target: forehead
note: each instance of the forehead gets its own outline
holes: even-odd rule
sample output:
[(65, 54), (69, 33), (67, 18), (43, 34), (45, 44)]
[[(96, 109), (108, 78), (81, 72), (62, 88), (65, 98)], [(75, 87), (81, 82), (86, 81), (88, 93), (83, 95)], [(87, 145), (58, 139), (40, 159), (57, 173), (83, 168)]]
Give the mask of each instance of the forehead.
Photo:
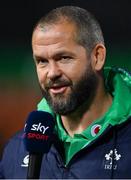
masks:
[(46, 26), (45, 28), (39, 28), (41, 27), (36, 28), (33, 34), (32, 41), (32, 45), (33, 55), (39, 57), (43, 57), (50, 58), (55, 55), (58, 54), (66, 52), (76, 54), (79, 52), (82, 47), (74, 40), (75, 32), (75, 26), (72, 24), (67, 22), (63, 22), (63, 23), (60, 24), (60, 23), (53, 25)]
[(62, 23), (52, 24), (50, 25), (46, 25), (43, 27), (42, 28), (38, 26), (34, 31), (33, 34), (32, 39), (32, 43), (44, 43), (46, 46), (46, 42), (48, 45), (51, 41), (52, 44), (52, 39), (56, 40), (56, 44), (62, 37), (63, 40), (67, 40), (68, 39), (73, 40), (75, 39), (76, 29), (74, 24), (67, 22), (60, 22)]

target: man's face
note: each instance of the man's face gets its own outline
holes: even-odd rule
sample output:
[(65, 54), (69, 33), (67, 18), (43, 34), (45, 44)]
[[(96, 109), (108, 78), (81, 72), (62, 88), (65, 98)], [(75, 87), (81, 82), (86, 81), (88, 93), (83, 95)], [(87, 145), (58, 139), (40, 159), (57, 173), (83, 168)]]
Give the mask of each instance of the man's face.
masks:
[(97, 88), (97, 78), (95, 73), (92, 68), (91, 63), (91, 59), (88, 58), (87, 53), (84, 47), (80, 45), (74, 40), (74, 36), (75, 28), (74, 26), (70, 24), (65, 22), (60, 24), (49, 26), (44, 30), (37, 28), (33, 35), (32, 42), (33, 54), (35, 59), (38, 76), (39, 81), (42, 91), (43, 95), (46, 99), (48, 103), (55, 112), (62, 115), (67, 115), (74, 111), (84, 103), (89, 101), (91, 97), (95, 92)]

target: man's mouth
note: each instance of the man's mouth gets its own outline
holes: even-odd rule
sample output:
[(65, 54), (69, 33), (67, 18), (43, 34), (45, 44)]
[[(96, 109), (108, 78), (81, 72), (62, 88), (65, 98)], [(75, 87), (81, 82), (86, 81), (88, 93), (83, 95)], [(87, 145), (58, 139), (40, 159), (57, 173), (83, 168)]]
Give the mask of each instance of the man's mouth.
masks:
[(68, 87), (69, 86), (53, 86), (48, 90), (52, 93), (55, 94), (60, 94), (61, 92), (61, 94), (65, 92)]

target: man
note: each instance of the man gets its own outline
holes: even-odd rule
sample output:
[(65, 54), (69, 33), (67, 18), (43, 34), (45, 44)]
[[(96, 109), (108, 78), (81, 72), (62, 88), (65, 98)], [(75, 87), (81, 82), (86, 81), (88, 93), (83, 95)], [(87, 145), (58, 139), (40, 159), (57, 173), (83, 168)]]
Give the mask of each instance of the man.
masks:
[[(32, 42), (33, 56), (35, 61), (39, 82), (44, 97), (38, 105), (38, 110), (46, 111), (54, 115), (56, 123), (55, 132), (57, 137), (48, 153), (44, 156), (41, 168), (41, 173), (40, 177), (44, 179), (68, 179), (78, 178), (82, 179), (95, 178), (103, 178), (107, 179), (114, 178), (131, 178), (131, 172), (130, 168), (131, 158), (130, 152), (131, 146), (131, 117), (131, 103), (130, 99), (131, 95), (131, 77), (125, 70), (114, 68), (104, 68), (106, 53), (102, 32), (98, 23), (90, 13), (82, 8), (70, 6), (56, 8), (50, 12), (38, 22), (34, 29), (32, 37)], [(5, 150), (1, 164), (1, 177), (6, 178), (26, 178), (28, 162), (28, 154), (25, 150), (21, 136), (17, 135), (11, 139)]]

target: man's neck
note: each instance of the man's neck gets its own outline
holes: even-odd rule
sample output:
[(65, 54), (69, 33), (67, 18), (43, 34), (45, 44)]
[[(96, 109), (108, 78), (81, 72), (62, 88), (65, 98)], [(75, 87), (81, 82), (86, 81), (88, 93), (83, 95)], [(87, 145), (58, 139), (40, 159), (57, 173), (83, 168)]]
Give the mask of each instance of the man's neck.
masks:
[[(92, 103), (88, 108), (86, 103), (83, 105), (81, 107), (71, 114), (66, 116), (61, 116), (62, 122), (64, 127), (70, 136), (73, 137), (76, 133), (78, 134), (82, 132), (84, 130), (92, 123), (97, 119), (103, 116), (108, 110), (112, 103), (112, 98), (110, 94), (104, 92), (103, 94), (99, 95), (99, 93), (96, 94), (98, 94), (94, 99)], [(82, 110), (85, 109), (84, 111)]]

